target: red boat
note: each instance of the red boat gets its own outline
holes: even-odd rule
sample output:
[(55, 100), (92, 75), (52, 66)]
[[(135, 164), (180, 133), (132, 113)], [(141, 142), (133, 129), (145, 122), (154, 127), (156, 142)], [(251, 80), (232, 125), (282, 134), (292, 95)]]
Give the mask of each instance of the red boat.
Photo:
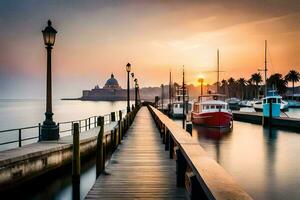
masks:
[[(213, 94), (215, 95), (210, 95), (202, 96), (200, 97), (198, 102), (195, 102), (193, 106), (193, 110), (191, 113), (191, 121), (195, 124), (211, 127), (217, 127), (221, 128), (226, 127), (231, 127), (232, 125), (233, 117), (232, 119), (232, 114), (226, 102), (218, 99), (220, 97), (224, 95)], [(204, 97), (214, 97), (210, 100), (201, 101), (203, 96)]]

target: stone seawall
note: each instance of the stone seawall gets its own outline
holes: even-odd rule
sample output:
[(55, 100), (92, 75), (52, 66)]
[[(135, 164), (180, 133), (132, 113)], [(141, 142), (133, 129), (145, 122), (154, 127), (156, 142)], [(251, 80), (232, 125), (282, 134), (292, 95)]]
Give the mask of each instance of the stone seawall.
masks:
[[(22, 147), (1, 152), (0, 153), (0, 192), (5, 190), (16, 186), (28, 180), (33, 179), (50, 171), (54, 170), (63, 166), (71, 162), (72, 158), (72, 136), (68, 136), (60, 139), (61, 140), (50, 142), (40, 142)], [(81, 133), (80, 148), (81, 156), (84, 157), (89, 155), (95, 151), (97, 135), (99, 131), (99, 126), (88, 131)], [(105, 130), (105, 134), (109, 134), (111, 130)], [(107, 129), (113, 129), (111, 128), (117, 124), (113, 124)]]

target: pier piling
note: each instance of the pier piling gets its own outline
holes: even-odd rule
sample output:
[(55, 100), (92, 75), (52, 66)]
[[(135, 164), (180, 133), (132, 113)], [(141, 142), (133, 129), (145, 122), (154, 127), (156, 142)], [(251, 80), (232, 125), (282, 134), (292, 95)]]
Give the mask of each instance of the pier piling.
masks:
[(79, 125), (78, 123), (74, 123), (73, 126), (73, 149), (72, 166), (72, 178), (75, 179), (80, 179), (80, 152), (79, 135)]
[(73, 199), (75, 200), (80, 199), (80, 167), (81, 169), (80, 162), (80, 152), (79, 133), (79, 125), (78, 123), (74, 123), (73, 126), (73, 147), (72, 166), (72, 189)]
[(116, 121), (115, 114), (115, 112), (111, 112), (111, 121), (114, 122)]
[(118, 125), (119, 129), (118, 134), (118, 144), (121, 144), (122, 134), (122, 129), (123, 131), (122, 124), (122, 112), (120, 109), (119, 114), (119, 118)]
[(187, 122), (186, 125), (186, 130), (189, 134), (190, 132), (190, 135), (192, 135), (192, 131), (193, 125), (191, 122)]
[(185, 185), (185, 174), (187, 166), (187, 165), (186, 161), (183, 155), (182, 154), (181, 150), (179, 148), (177, 149), (176, 150), (176, 170), (177, 178), (176, 185), (179, 187), (184, 187)]
[(104, 155), (103, 139), (104, 131), (104, 117), (102, 116), (97, 118), (97, 125), (100, 126), (100, 130), (97, 139), (96, 156), (96, 177), (100, 177), (99, 176), (104, 169), (105, 164)]

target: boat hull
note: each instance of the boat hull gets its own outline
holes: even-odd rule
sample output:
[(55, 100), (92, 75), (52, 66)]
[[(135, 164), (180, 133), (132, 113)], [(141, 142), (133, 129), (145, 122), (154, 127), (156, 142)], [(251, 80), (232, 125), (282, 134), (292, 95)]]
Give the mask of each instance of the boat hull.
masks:
[(191, 119), (194, 124), (211, 127), (230, 127), (232, 122), (232, 114), (228, 112), (222, 112), (218, 111), (220, 112), (216, 112), (198, 113), (192, 112), (191, 115)]

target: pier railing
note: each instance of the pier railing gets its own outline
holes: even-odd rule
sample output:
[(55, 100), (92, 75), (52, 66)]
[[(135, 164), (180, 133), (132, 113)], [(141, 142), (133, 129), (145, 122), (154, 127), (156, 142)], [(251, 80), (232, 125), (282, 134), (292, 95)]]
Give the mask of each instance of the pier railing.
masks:
[(101, 173), (105, 171), (106, 162), (109, 161), (113, 153), (121, 143), (126, 134), (134, 120), (136, 115), (140, 108), (140, 106), (135, 106), (137, 107), (132, 107), (132, 109), (129, 113), (122, 114), (122, 119), (118, 119), (118, 124), (111, 130), (109, 134), (105, 134), (104, 131), (104, 127), (100, 124), (103, 123), (99, 117), (99, 121), (100, 131), (97, 137), (96, 152), (96, 176), (98, 177)]
[[(0, 131), (0, 151), (8, 149), (22, 146), (28, 144), (34, 143), (40, 141), (41, 135), (41, 129), (42, 125), (40, 122), (38, 125), (19, 128), (9, 129)], [(67, 136), (72, 134), (73, 130), (73, 124), (78, 122), (79, 126), (79, 132), (86, 131), (97, 126), (97, 119), (100, 115), (98, 116), (92, 116), (87, 118), (75, 120), (60, 122), (58, 123), (60, 136)], [(104, 118), (104, 125), (110, 124), (113, 121), (118, 121), (120, 117), (119, 115), (119, 111), (109, 113), (101, 116), (105, 117)], [(125, 117), (126, 109), (121, 110), (121, 111)]]
[(152, 115), (160, 132), (163, 144), (165, 144), (165, 150), (169, 150), (170, 159), (176, 159), (176, 175), (177, 173), (176, 182), (178, 187), (185, 187), (189, 195), (190, 199), (198, 199), (221, 200), (229, 199), (236, 200), (248, 200), (252, 199), (233, 179), (217, 162), (207, 155), (207, 154), (202, 148), (197, 141), (193, 140), (189, 133), (182, 129), (172, 120), (158, 110), (151, 106), (148, 107)]

